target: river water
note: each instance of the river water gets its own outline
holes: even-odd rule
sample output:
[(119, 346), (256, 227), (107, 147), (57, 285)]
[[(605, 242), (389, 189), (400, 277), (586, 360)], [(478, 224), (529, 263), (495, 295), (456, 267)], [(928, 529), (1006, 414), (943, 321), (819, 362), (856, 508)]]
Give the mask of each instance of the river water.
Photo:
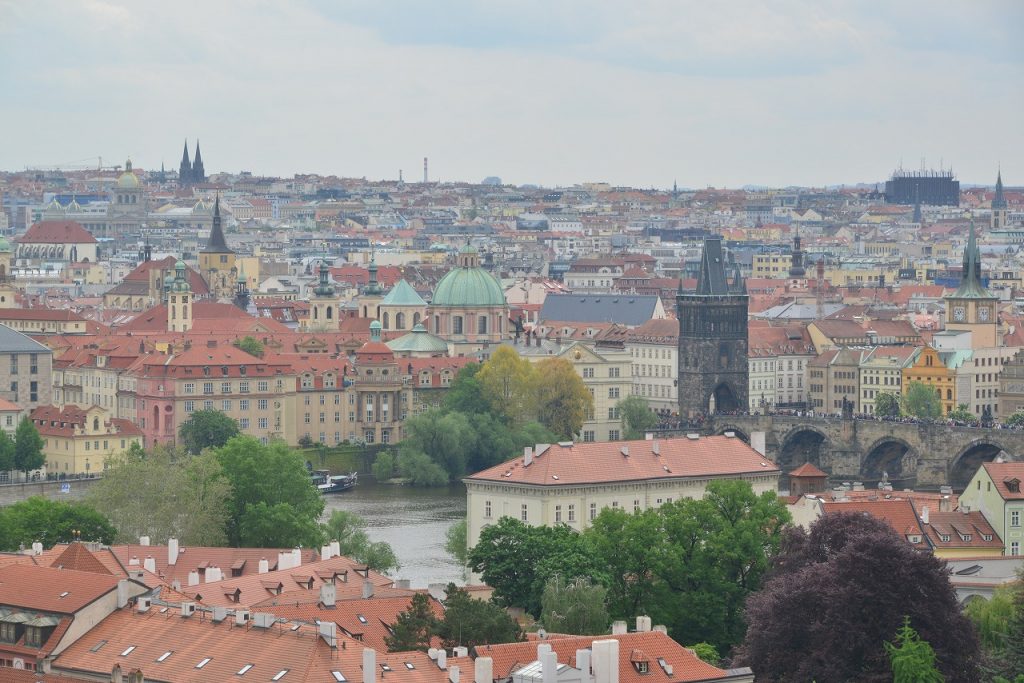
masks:
[(466, 517), (466, 496), (464, 484), (454, 484), (447, 487), (427, 488), (378, 484), (369, 478), (360, 478), (359, 484), (348, 492), (326, 495), (325, 521), (334, 510), (344, 510), (357, 514), (366, 521), (366, 531), (372, 541), (389, 543), (397, 555), (401, 568), (391, 574), (395, 579), (410, 579), (412, 587), (425, 587), (429, 584), (453, 582), (464, 584), (463, 571), (445, 550), (446, 531), (455, 522)]

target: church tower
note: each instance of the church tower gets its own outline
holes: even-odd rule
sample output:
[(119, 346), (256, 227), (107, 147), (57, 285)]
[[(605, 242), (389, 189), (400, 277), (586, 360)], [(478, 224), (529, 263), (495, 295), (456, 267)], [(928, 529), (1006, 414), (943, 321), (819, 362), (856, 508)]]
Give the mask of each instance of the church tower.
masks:
[(169, 332), (188, 332), (192, 326), (192, 313), (193, 299), (190, 285), (188, 281), (186, 267), (183, 261), (179, 260), (175, 266), (175, 277), (168, 294), (167, 313), (167, 328)]
[(364, 288), (362, 292), (358, 298), (361, 317), (368, 318), (379, 319), (379, 305), (384, 295), (383, 289), (379, 283), (377, 277), (378, 269), (375, 259), (375, 254), (372, 254), (370, 263), (368, 268), (369, 274), (368, 284)]
[(801, 247), (801, 237), (797, 228), (793, 241), (793, 246), (791, 258), (791, 265), (789, 271), (789, 277), (795, 280), (805, 278), (806, 272), (803, 262), (804, 254)]
[(189, 187), (192, 183), (192, 165), (189, 156), (188, 147), (186, 138), (184, 145), (183, 154), (179, 169), (178, 183), (180, 187)]
[(199, 142), (197, 138), (196, 150), (192, 167), (191, 180), (193, 184), (203, 183), (207, 181), (200, 150)]
[(994, 230), (1005, 229), (1007, 222), (1007, 202), (1004, 196), (1003, 182), (1001, 178), (1001, 169), (997, 174), (997, 180), (995, 188), (995, 194), (991, 202), (991, 228)]
[(982, 283), (981, 254), (976, 241), (975, 228), (973, 221), (970, 226), (969, 239), (964, 252), (961, 281), (957, 291), (946, 297), (946, 330), (971, 331), (971, 349), (993, 348), (998, 346), (997, 297), (987, 290)]
[(306, 329), (312, 331), (337, 331), (339, 327), (340, 300), (329, 280), (329, 268), (325, 260), (319, 266), (319, 282), (310, 301), (310, 310), (309, 317), (306, 321)]
[(737, 267), (731, 288), (727, 280), (721, 237), (705, 238), (696, 292), (677, 292), (677, 315), (680, 327), (678, 352), (679, 362), (678, 392), (681, 417), (691, 417), (718, 412), (748, 409), (748, 346), (747, 325), (748, 297)]
[(222, 222), (218, 195), (215, 201), (211, 232), (207, 244), (201, 251), (199, 255), (200, 271), (206, 279), (212, 295), (217, 298), (232, 299), (235, 294), (236, 276), (236, 254), (227, 246), (222, 227)]

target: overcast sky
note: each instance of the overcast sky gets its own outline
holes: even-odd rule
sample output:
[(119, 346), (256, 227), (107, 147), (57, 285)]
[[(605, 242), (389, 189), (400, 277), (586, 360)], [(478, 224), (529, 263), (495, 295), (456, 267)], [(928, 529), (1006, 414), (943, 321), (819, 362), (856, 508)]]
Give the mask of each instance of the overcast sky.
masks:
[(178, 167), (183, 140), (200, 138), (207, 172), (248, 170), (258, 174), (320, 173), (359, 177), (420, 179), (424, 155), (430, 158), (431, 179), (477, 181), (494, 174), (511, 183), (566, 184), (596, 180), (644, 187), (772, 185), (816, 185), (882, 180), (902, 161), (905, 168), (951, 166), (964, 182), (993, 182), (1000, 161), (1007, 184), (1024, 185), (1024, 3), (1013, 0), (851, 2), (799, 1), (528, 0), (204, 1), (0, 0), (0, 169), (94, 161), (122, 163), (129, 155), (138, 168)]

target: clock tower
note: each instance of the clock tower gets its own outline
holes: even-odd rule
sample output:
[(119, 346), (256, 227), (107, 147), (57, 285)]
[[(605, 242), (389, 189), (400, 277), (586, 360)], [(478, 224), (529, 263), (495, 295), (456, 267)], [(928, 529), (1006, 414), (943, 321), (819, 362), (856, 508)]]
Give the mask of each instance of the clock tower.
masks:
[(967, 246), (964, 253), (961, 283), (957, 291), (946, 297), (946, 329), (958, 331), (971, 331), (971, 349), (999, 347), (997, 297), (988, 291), (982, 283), (980, 250), (977, 245), (974, 224), (972, 220)]

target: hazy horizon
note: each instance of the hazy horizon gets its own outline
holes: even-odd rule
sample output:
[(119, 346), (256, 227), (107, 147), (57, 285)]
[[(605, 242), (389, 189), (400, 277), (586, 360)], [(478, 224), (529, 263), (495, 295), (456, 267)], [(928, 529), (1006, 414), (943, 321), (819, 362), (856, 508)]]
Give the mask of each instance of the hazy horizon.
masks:
[(201, 140), (206, 170), (288, 177), (298, 173), (393, 179), (401, 168), (408, 183), (422, 179), (422, 157), (430, 157), (430, 180), (477, 183), (489, 175), (513, 185), (567, 186), (590, 181), (641, 187), (813, 187), (882, 183), (896, 167), (951, 167), (964, 185), (991, 185), (1001, 164), (1006, 185), (1024, 186), (1024, 132), (1018, 121), (1024, 106), (1024, 49), (1014, 30), (1024, 26), (1024, 4), (1009, 1), (932, 3), (780, 2), (712, 3), (641, 0), (632, 3), (519, 1), (480, 4), (457, 0), (438, 4), (306, 1), (285, 3), (220, 1), (147, 4), (99, 0), (20, 2), (0, 0), (0, 84), (6, 99), (0, 110), (8, 136), (0, 152), (0, 168), (103, 162), (177, 169), (184, 138)]

